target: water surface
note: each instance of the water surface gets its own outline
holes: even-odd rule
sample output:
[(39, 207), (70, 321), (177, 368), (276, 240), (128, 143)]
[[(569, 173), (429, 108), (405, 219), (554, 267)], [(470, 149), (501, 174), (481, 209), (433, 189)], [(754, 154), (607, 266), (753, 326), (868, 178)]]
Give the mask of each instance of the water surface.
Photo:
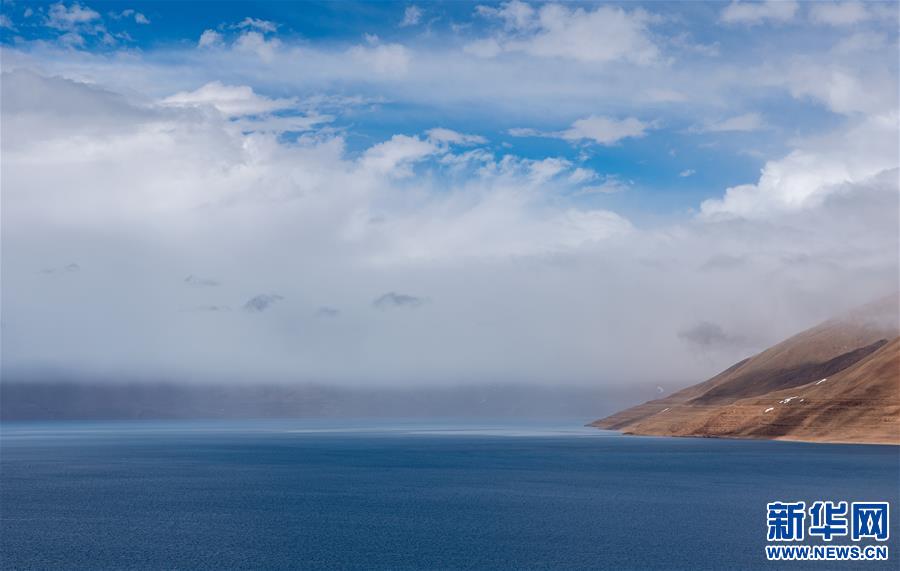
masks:
[[(0, 433), (0, 547), (6, 569), (732, 569), (775, 568), (763, 560), (766, 501), (799, 499), (889, 500), (897, 507), (900, 460), (897, 447), (633, 437), (566, 424), (497, 424), (276, 421), (246, 422), (87, 422), (3, 424)], [(835, 564), (834, 568), (892, 569), (895, 562)], [(897, 515), (892, 520), (891, 558), (897, 558)], [(781, 563), (782, 568), (823, 569), (823, 564)]]

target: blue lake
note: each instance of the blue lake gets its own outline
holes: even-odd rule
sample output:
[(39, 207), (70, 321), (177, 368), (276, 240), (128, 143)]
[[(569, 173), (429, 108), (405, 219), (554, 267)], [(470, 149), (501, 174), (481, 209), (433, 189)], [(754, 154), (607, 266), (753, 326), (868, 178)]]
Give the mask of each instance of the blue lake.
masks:
[[(897, 447), (628, 437), (569, 424), (478, 425), (359, 422), (354, 424), (289, 420), (241, 422), (112, 422), (6, 423), (0, 429), (0, 549), (3, 569), (486, 569), (747, 569), (779, 567), (764, 560), (766, 503), (775, 500), (889, 500), (893, 506), (889, 563), (835, 563), (833, 569), (894, 569), (898, 558), (900, 454)], [(823, 569), (823, 563), (780, 563), (781, 568)]]

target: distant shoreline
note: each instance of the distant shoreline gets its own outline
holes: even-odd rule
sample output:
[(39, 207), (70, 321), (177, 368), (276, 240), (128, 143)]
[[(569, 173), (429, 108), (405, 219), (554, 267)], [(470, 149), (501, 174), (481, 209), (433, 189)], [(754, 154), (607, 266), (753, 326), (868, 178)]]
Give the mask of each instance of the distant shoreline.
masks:
[[(730, 440), (759, 441), (787, 442), (794, 443), (851, 445), (882, 446), (900, 447), (900, 441), (873, 441), (826, 439), (810, 439), (799, 437), (772, 437), (750, 436), (717, 435), (683, 434), (638, 433), (616, 430), (615, 431), (624, 436), (672, 438), (707, 439)], [(600, 430), (613, 430), (615, 429), (604, 428), (593, 423), (584, 425)]]

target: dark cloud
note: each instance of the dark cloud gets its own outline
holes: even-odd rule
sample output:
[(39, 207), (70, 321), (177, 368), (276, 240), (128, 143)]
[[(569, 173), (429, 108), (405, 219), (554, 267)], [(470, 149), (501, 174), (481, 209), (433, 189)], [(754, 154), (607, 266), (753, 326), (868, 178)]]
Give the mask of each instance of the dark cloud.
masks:
[(198, 287), (215, 287), (220, 285), (220, 281), (210, 278), (206, 278), (198, 276), (193, 275), (189, 275), (183, 281), (188, 285)]
[(411, 295), (393, 292), (388, 292), (373, 300), (373, 306), (379, 309), (387, 309), (397, 307), (415, 308), (420, 306), (426, 301), (422, 298)]
[(694, 325), (679, 332), (678, 337), (694, 345), (707, 348), (738, 345), (742, 342), (741, 338), (727, 334), (719, 324), (706, 321), (700, 321)]
[(276, 294), (260, 294), (255, 296), (246, 302), (244, 306), (244, 310), (250, 312), (262, 312), (266, 310), (274, 304), (283, 300), (284, 300), (284, 297)]
[(181, 310), (187, 312), (224, 312), (231, 311), (231, 307), (224, 305), (201, 305)]
[(318, 308), (315, 314), (318, 317), (336, 317), (340, 315), (340, 310), (335, 308), (326, 306), (321, 306), (323, 307)]

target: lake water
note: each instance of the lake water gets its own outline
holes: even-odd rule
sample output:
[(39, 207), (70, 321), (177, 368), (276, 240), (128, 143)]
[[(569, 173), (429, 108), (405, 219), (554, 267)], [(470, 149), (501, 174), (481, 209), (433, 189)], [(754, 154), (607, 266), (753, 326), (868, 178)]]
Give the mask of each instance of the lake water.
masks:
[[(630, 437), (579, 427), (577, 423), (465, 426), (453, 423), (358, 423), (262, 421), (258, 422), (113, 422), (11, 423), (0, 426), (0, 544), (3, 569), (488, 569), (735, 569), (776, 568), (764, 560), (766, 502), (777, 500), (888, 500), (892, 502), (891, 563), (834, 563), (834, 569), (893, 569), (898, 555), (900, 453), (896, 447)], [(781, 569), (822, 569), (823, 563), (781, 563)]]

